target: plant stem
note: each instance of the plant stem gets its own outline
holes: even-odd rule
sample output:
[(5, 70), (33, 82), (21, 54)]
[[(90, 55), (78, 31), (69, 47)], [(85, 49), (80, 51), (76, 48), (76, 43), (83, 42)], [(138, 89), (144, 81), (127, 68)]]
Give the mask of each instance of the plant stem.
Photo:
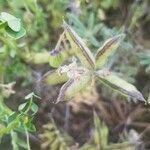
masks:
[(26, 127), (25, 128), (26, 137), (27, 149), (30, 150), (31, 150), (29, 138), (29, 134)]
[(17, 135), (13, 130), (10, 132), (11, 136), (11, 142), (13, 149), (14, 150), (19, 150), (19, 148), (16, 142), (17, 142)]

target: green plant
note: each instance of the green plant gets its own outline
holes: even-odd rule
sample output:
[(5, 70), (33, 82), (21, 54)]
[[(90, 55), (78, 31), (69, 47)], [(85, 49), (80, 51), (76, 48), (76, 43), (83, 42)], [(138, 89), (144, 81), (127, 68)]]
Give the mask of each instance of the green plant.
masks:
[[(62, 16), (65, 16), (65, 9), (68, 7), (66, 7), (69, 2), (68, 0), (52, 0), (50, 5), (47, 6), (48, 11), (49, 11), (52, 18), (51, 25), (53, 28), (58, 28), (60, 25), (62, 21)], [(56, 18), (58, 19), (55, 19)]]
[[(70, 13), (67, 14), (67, 16), (69, 24), (71, 24), (73, 29), (76, 31), (81, 38), (85, 39), (87, 44), (91, 46), (91, 45), (95, 47), (99, 47), (102, 43), (103, 42), (99, 42), (99, 39), (103, 40), (101, 41), (108, 39), (110, 36), (118, 34), (121, 32), (122, 32), (123, 28), (121, 29), (107, 27), (101, 20), (97, 20), (94, 13), (90, 12), (88, 13), (87, 13), (85, 17), (80, 19), (80, 17)], [(127, 47), (128, 42), (124, 42), (122, 46), (121, 44), (121, 47)]]
[(146, 72), (149, 73), (150, 71), (150, 52), (145, 52), (147, 53), (139, 53), (138, 55), (140, 59), (140, 64), (146, 67)]
[(21, 24), (21, 20), (19, 18), (13, 17), (15, 16), (8, 14), (10, 13), (2, 12), (0, 15), (0, 30), (2, 33), (6, 33), (2, 31), (5, 30), (8, 35), (8, 36), (12, 37), (16, 39), (20, 38), (26, 34), (26, 32), (24, 28), (23, 28)]
[[(0, 127), (1, 125), (0, 133), (0, 137), (2, 138), (6, 135), (10, 135), (11, 137), (11, 141), (13, 150), (19, 150), (20, 147), (22, 147), (29, 150), (32, 148), (30, 148), (29, 137), (29, 132), (35, 132), (35, 127), (32, 122), (34, 116), (38, 110), (38, 106), (33, 102), (34, 97), (39, 98), (33, 93), (31, 93), (25, 97), (25, 101), (26, 100), (28, 101), (20, 105), (19, 106), (17, 111), (15, 111), (11, 110), (5, 103), (4, 99), (1, 95), (0, 100)], [(25, 140), (20, 138), (18, 133), (25, 134), (26, 136), (26, 143)], [(8, 87), (9, 85), (10, 90), (8, 88), (6, 89), (10, 91), (12, 87), (10, 86), (13, 84), (9, 84)], [(5, 86), (6, 88), (6, 84)]]
[[(21, 74), (23, 75), (22, 71), (26, 69), (25, 65), (20, 61), (19, 57), (16, 57), (17, 54), (18, 56), (18, 44), (16, 40), (20, 39), (22, 37), (26, 34), (26, 32), (21, 22), (21, 19), (17, 18), (10, 14), (5, 12), (1, 12), (3, 13), (0, 13), (0, 41), (1, 45), (0, 50), (0, 64), (1, 62), (0, 71), (0, 78), (1, 76), (0, 82), (4, 83), (7, 82), (11, 82), (11, 80), (15, 80), (15, 78), (11, 77), (15, 74), (11, 74), (9, 73), (15, 72), (18, 76)], [(20, 69), (16, 71), (16, 70), (19, 66), (21, 69)], [(4, 80), (4, 75), (5, 77), (5, 79)], [(7, 73), (7, 76), (5, 76), (6, 75)]]
[(43, 126), (43, 133), (38, 136), (42, 139), (41, 149), (42, 147), (42, 149), (65, 150), (73, 150), (71, 149), (80, 150), (121, 150), (134, 150), (136, 146), (135, 144), (130, 141), (129, 140), (127, 137), (120, 142), (116, 143), (109, 143), (108, 138), (109, 129), (108, 128), (104, 122), (101, 122), (97, 114), (94, 111), (94, 126), (91, 133), (90, 138), (88, 142), (81, 146), (80, 146), (76, 143), (77, 144), (73, 143), (73, 142), (71, 137), (58, 129), (55, 124), (54, 121)]
[[(81, 38), (83, 38), (85, 42), (92, 52), (95, 52), (95, 47), (99, 47), (102, 46), (103, 42), (108, 39), (108, 38), (119, 34), (123, 32), (125, 28), (123, 27), (120, 28), (116, 27), (112, 27), (108, 26), (100, 19), (98, 19), (98, 15), (96, 12), (94, 13), (93, 14), (94, 10), (92, 12), (86, 10), (82, 16), (78, 16), (73, 14), (67, 13), (68, 22)], [(135, 65), (133, 63), (134, 60), (134, 63), (138, 64), (138, 60), (133, 49), (133, 44), (129, 38), (130, 37), (126, 37), (125, 39), (119, 47), (119, 50), (117, 54), (112, 58), (110, 62), (107, 66), (110, 68), (114, 67), (113, 68), (113, 70), (117, 70), (118, 71), (120, 75), (124, 76), (125, 79), (129, 82), (133, 84), (136, 83), (135, 78), (136, 75), (138, 71), (138, 67), (135, 67)], [(120, 64), (120, 59), (122, 60)]]
[(70, 14), (69, 12), (68, 17), (69, 23), (73, 25), (74, 29), (79, 35), (80, 36), (83, 38), (87, 39), (85, 40), (92, 42), (90, 43), (96, 47), (99, 47), (100, 44), (96, 38), (97, 33), (98, 33), (103, 26), (103, 24), (102, 23), (96, 24), (95, 23), (95, 17), (93, 13), (89, 14), (89, 17), (87, 21), (87, 27), (80, 21), (78, 17), (73, 14)]
[[(21, 146), (22, 148), (30, 150), (29, 136), (29, 132), (35, 132), (35, 128), (32, 122), (34, 116), (38, 109), (37, 105), (33, 102), (33, 98), (38, 96), (36, 96), (33, 92), (24, 98), (28, 101), (19, 106), (17, 111), (15, 111), (9, 108), (5, 103), (5, 98), (9, 98), (10, 95), (16, 93), (13, 89), (15, 82), (8, 83), (9, 84), (4, 84), (5, 82), (9, 82), (10, 78), (9, 77), (14, 75), (11, 74), (13, 72), (19, 73), (21, 74), (22, 69), (26, 70), (26, 69), (20, 61), (19, 57), (17, 57), (13, 62), (12, 59), (16, 57), (18, 45), (16, 41), (18, 39), (24, 36), (26, 33), (25, 29), (23, 27), (20, 19), (13, 16), (3, 11), (0, 15), (0, 35), (1, 33), (0, 40), (1, 44), (0, 59), (1, 66), (0, 67), (0, 95), (0, 124), (1, 128), (0, 131), (0, 135), (1, 139), (7, 135), (11, 136), (11, 142), (13, 150), (19, 150)], [(20, 138), (20, 133), (26, 135), (26, 140)], [(11, 60), (12, 64), (10, 66)], [(11, 75), (9, 76), (7, 74), (11, 73), (9, 74)]]
[(135, 150), (136, 145), (130, 141), (128, 140), (130, 139), (125, 139), (121, 142), (115, 143), (109, 143), (108, 140), (108, 135), (109, 131), (108, 128), (104, 122), (101, 122), (97, 114), (94, 111), (94, 126), (92, 134), (92, 137), (89, 143), (84, 144), (83, 146), (78, 149), (81, 150), (96, 150), (94, 149), (99, 150), (121, 150), (119, 149), (124, 150)]
[[(74, 56), (78, 58), (78, 60), (74, 59), (72, 63), (61, 67), (57, 70), (48, 72), (42, 79), (44, 82), (48, 82), (50, 84), (56, 84), (61, 83), (67, 81), (62, 87), (56, 102), (62, 101), (62, 100), (66, 99), (70, 99), (75, 96), (75, 94), (83, 90), (94, 81), (99, 81), (111, 87), (115, 90), (118, 91), (124, 95), (136, 99), (143, 101), (145, 101), (145, 100), (142, 95), (134, 86), (129, 83), (118, 77), (113, 73), (110, 72), (104, 67), (110, 57), (115, 52), (118, 47), (120, 42), (124, 36), (125, 35), (120, 35), (113, 37), (109, 39), (104, 43), (102, 47), (99, 48), (95, 57), (93, 55), (87, 47), (83, 42), (82, 40), (68, 24), (64, 22), (64, 29), (65, 29), (58, 42), (55, 48), (51, 53), (50, 58), (50, 65), (54, 67), (58, 67), (65, 61)], [(67, 39), (67, 41), (64, 40)], [(63, 43), (63, 48), (62, 46)]]
[(52, 122), (45, 125), (43, 127), (44, 130), (42, 134), (39, 135), (40, 139), (41, 137), (42, 142), (41, 147), (42, 149), (63, 150), (70, 150), (69, 146), (72, 142), (72, 138), (64, 132), (60, 132), (57, 128), (53, 120), (51, 118)]

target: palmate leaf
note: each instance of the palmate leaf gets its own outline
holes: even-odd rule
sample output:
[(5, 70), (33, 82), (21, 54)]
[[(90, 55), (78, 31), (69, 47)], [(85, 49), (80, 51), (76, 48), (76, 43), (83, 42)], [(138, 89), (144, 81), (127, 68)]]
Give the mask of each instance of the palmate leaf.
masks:
[(67, 36), (71, 45), (74, 49), (74, 51), (75, 55), (79, 58), (82, 64), (88, 68), (92, 69), (93, 68), (95, 67), (95, 61), (92, 53), (91, 52), (82, 40), (72, 28), (71, 28), (65, 21), (63, 25), (64, 27), (64, 28), (67, 32)]
[(77, 79), (70, 79), (61, 87), (60, 92), (57, 99), (56, 103), (60, 102), (61, 101), (70, 99), (74, 97), (75, 95), (83, 90), (85, 90), (87, 86), (91, 84), (92, 80), (91, 79), (91, 75), (87, 73), (82, 75)]
[(103, 75), (103, 76), (98, 73), (100, 72), (97, 72), (97, 75), (100, 80), (101, 81), (105, 84), (111, 87), (115, 90), (126, 96), (130, 96), (129, 97), (143, 101), (145, 101), (145, 100), (142, 95), (136, 88), (136, 87), (122, 79), (118, 77), (114, 74), (112, 73), (105, 75)]
[(54, 85), (63, 83), (67, 81), (68, 79), (67, 74), (66, 73), (60, 74), (59, 74), (57, 70), (54, 70), (50, 71), (45, 74), (44, 75), (41, 80), (43, 82), (47, 84)]
[(96, 55), (96, 59), (95, 57), (96, 61), (96, 67), (98, 68), (102, 68), (107, 62), (110, 56), (112, 56), (119, 46), (119, 45), (121, 41), (122, 38), (123, 40), (124, 34), (122, 34), (117, 36), (116, 36), (107, 40), (103, 45), (103, 46), (99, 48), (97, 53)]

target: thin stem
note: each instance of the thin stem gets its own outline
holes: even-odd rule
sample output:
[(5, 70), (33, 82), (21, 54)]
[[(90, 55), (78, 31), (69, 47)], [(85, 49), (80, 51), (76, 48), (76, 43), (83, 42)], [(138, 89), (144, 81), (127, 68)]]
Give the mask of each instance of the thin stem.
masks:
[(13, 130), (10, 132), (11, 138), (11, 142), (13, 149), (14, 150), (19, 150), (19, 148), (17, 144), (17, 135)]
[(25, 128), (26, 137), (27, 149), (30, 150), (31, 150), (29, 138), (29, 134), (26, 127)]

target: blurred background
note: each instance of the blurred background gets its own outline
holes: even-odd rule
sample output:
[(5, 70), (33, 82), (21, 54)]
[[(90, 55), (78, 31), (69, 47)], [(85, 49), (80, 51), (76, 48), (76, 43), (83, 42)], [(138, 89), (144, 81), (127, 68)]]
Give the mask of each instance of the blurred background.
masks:
[[(14, 87), (16, 93), (6, 98), (5, 102), (13, 111), (17, 110), (18, 105), (24, 102), (24, 97), (32, 91), (42, 98), (35, 101), (39, 109), (33, 120), (37, 131), (29, 134), (31, 149), (36, 150), (44, 149), (55, 150), (60, 149), (60, 147), (51, 147), (56, 143), (61, 145), (62, 140), (56, 141), (61, 137), (66, 147), (62, 150), (76, 150), (80, 149), (87, 150), (99, 150), (103, 149), (101, 145), (97, 148), (97, 136), (106, 143), (111, 146), (110, 149), (119, 150), (130, 150), (134, 149), (145, 150), (150, 150), (150, 106), (140, 102), (128, 100), (124, 97), (108, 88), (100, 84), (96, 84), (91, 93), (82, 93), (69, 102), (62, 102), (54, 105), (53, 101), (57, 98), (61, 84), (55, 86), (44, 84), (39, 82), (44, 73), (53, 69), (49, 64), (44, 54), (40, 61), (36, 61), (28, 60), (26, 56), (28, 53), (47, 54), (55, 47), (60, 35), (63, 31), (62, 24), (63, 19), (70, 24), (79, 36), (83, 38), (85, 42), (94, 54), (104, 41), (111, 37), (120, 33), (124, 32), (126, 35), (117, 52), (108, 64), (108, 68), (118, 73), (118, 75), (127, 81), (135, 85), (145, 98), (150, 100), (150, 0), (28, 0), (24, 1), (18, 0), (0, 0), (0, 12), (7, 12), (21, 19), (24, 27), (27, 33), (23, 38), (17, 40), (7, 37), (3, 40), (0, 36), (0, 52), (5, 52), (5, 54), (0, 56), (0, 77), (1, 82), (8, 83), (15, 81), (16, 83)], [(1, 140), (0, 149), (5, 150), (11, 150), (11, 140), (7, 134)], [(93, 131), (99, 132), (99, 130), (103, 130), (100, 136), (93, 134)], [(107, 138), (104, 137), (106, 128), (108, 131)], [(96, 115), (92, 115), (95, 110)], [(24, 138), (23, 134), (19, 136)]]

